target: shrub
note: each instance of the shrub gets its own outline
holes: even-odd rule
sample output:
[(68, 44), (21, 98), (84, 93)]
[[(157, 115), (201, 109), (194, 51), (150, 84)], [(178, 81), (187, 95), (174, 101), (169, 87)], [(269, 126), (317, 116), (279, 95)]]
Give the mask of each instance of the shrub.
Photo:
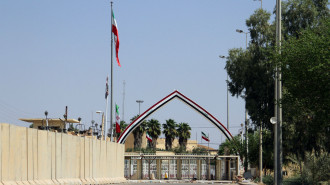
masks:
[(274, 185), (274, 180), (273, 176), (269, 175), (267, 175), (263, 177), (263, 183), (267, 185)]

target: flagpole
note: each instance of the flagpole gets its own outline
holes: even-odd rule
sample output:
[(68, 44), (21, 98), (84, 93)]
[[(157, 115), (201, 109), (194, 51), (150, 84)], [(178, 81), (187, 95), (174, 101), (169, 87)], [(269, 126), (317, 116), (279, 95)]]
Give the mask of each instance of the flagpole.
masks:
[[(212, 180), (209, 178), (211, 177), (210, 170), (210, 159), (208, 156), (208, 176), (208, 180)], [(210, 151), (209, 146), (210, 139), (209, 136), (209, 132), (207, 138), (208, 136), (208, 155), (209, 157), (210, 156), (210, 152), (209, 149)]]
[(112, 6), (113, 2), (111, 0), (111, 82), (110, 99), (110, 130), (111, 136), (110, 140), (112, 143), (113, 139), (113, 41), (112, 26), (113, 24), (112, 19), (113, 13)]
[[(106, 142), (107, 134), (107, 117), (108, 113), (107, 115), (108, 111), (108, 94), (106, 97), (106, 101), (105, 116), (105, 122), (104, 127), (105, 125), (104, 132), (104, 139)], [(108, 88), (108, 86), (106, 90), (107, 92)], [(108, 75), (107, 78), (108, 80)]]
[(209, 147), (209, 141), (210, 143), (209, 132), (208, 135), (208, 152), (210, 156)]

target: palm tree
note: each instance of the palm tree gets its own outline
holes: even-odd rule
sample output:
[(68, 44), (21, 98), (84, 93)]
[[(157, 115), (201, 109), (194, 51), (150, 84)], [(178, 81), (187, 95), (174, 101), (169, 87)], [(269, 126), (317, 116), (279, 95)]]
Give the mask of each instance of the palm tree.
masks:
[(152, 142), (150, 144), (151, 148), (156, 149), (156, 145), (157, 141), (158, 138), (161, 133), (161, 127), (159, 121), (155, 119), (150, 119), (152, 120), (147, 121), (147, 130), (146, 130), (148, 134), (152, 139)]
[(163, 134), (165, 134), (165, 146), (166, 150), (170, 150), (172, 149), (172, 145), (173, 141), (177, 135), (177, 133), (176, 126), (177, 126), (175, 121), (172, 119), (168, 119), (170, 120), (166, 120), (166, 124), (163, 124)]
[(187, 142), (188, 139), (190, 138), (191, 134), (190, 132), (191, 128), (187, 123), (179, 123), (177, 131), (178, 132), (179, 142), (180, 147), (184, 148), (184, 150), (186, 150)]
[[(146, 125), (146, 121), (143, 121), (138, 127), (133, 130), (134, 140), (134, 149), (140, 149), (142, 144), (142, 138), (144, 131), (145, 133)], [(131, 118), (131, 122), (133, 122), (137, 117), (138, 119), (139, 115), (137, 115)]]

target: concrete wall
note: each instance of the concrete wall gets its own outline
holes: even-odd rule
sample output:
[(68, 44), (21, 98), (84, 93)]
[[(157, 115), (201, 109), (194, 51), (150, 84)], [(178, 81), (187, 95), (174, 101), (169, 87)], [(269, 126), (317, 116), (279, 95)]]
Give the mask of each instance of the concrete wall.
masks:
[(124, 174), (124, 145), (111, 142), (69, 135), (61, 133), (50, 132), (7, 124), (0, 123), (0, 184), (104, 184), (108, 183), (121, 182), (125, 181)]

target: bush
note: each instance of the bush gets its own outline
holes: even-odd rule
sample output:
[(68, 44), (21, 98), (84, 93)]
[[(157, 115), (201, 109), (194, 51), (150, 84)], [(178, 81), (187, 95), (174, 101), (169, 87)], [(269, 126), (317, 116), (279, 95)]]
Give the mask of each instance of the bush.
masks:
[(309, 183), (299, 175), (298, 176), (294, 176), (283, 180), (283, 185), (301, 185), (303, 183), (304, 185), (308, 185), (311, 183)]
[(205, 148), (199, 147), (195, 148), (192, 150), (193, 155), (194, 154), (207, 154), (208, 152)]
[(263, 177), (263, 183), (267, 185), (274, 185), (274, 180), (273, 176), (269, 175), (267, 175)]
[(330, 157), (328, 153), (326, 152), (322, 152), (317, 155), (314, 151), (309, 153), (306, 152), (305, 156), (304, 167), (302, 177), (304, 177), (304, 180), (309, 182), (312, 184), (316, 184), (319, 182), (324, 181), (328, 181), (330, 178), (330, 172), (329, 174), (330, 168)]

